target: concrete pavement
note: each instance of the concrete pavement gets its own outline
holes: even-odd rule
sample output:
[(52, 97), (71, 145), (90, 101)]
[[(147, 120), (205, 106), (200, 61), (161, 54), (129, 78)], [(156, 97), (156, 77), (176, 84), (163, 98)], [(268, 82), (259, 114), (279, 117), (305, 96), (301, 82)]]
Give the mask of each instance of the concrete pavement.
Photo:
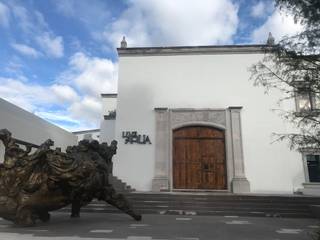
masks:
[(164, 240), (168, 239), (181, 240), (218, 240), (222, 239), (253, 240), (261, 240), (267, 239), (277, 240), (284, 239), (297, 240), (312, 239), (311, 234), (319, 229), (320, 224), (318, 220), (314, 219), (272, 218), (240, 217), (234, 216), (213, 216), (159, 215), (144, 215), (142, 222), (137, 222), (133, 220), (128, 216), (123, 214), (113, 214), (83, 213), (80, 219), (70, 219), (68, 213), (56, 212), (52, 214), (50, 222), (46, 223), (39, 223), (34, 227), (24, 228), (16, 227), (10, 222), (4, 220), (0, 220), (0, 240), (17, 240), (15, 239), (34, 240), (58, 240), (62, 239), (71, 240), (77, 239), (84, 240), (96, 240), (100, 239), (111, 240)]

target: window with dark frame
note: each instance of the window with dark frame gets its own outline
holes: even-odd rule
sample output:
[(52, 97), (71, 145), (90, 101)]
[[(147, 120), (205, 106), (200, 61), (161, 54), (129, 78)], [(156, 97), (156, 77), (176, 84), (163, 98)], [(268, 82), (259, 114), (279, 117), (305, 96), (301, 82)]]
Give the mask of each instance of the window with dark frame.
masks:
[(309, 182), (320, 182), (320, 155), (314, 155), (308, 154), (310, 155), (306, 155), (307, 165), (308, 168)]

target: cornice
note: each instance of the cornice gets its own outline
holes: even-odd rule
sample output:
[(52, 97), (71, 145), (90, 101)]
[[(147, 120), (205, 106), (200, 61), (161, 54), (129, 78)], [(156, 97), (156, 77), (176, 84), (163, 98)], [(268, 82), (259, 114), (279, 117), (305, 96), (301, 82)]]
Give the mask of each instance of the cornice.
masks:
[(136, 56), (160, 56), (181, 55), (202, 55), (225, 54), (246, 54), (265, 53), (266, 51), (270, 51), (271, 47), (267, 45), (219, 45), (217, 46), (193, 46), (159, 47), (150, 47), (128, 48), (117, 48), (118, 53), (119, 57)]

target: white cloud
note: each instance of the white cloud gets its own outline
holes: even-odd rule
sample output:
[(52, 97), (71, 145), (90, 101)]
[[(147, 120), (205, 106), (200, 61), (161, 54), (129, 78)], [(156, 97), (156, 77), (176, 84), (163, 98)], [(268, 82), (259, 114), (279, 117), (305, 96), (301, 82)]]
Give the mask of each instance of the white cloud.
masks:
[(107, 59), (87, 56), (87, 55), (81, 52), (78, 52), (70, 58), (69, 65), (69, 69), (60, 76), (60, 81), (65, 82), (71, 84), (75, 87), (81, 92), (92, 96), (100, 98), (100, 93), (105, 93), (116, 92), (117, 66), (118, 65)]
[(48, 30), (49, 28), (42, 14), (38, 11), (34, 10), (30, 10), (22, 6), (12, 2), (9, 5), (12, 11), (15, 21), (16, 25), (20, 27), (23, 32), (30, 35), (37, 35), (43, 31)]
[(29, 33), (34, 31), (33, 29), (35, 28), (35, 24), (32, 23), (31, 16), (28, 12), (26, 8), (18, 5), (13, 5), (12, 3), (11, 7), (12, 11), (18, 26), (22, 29), (23, 32), (27, 32)]
[(33, 113), (40, 117), (52, 121), (66, 122), (71, 123), (77, 125), (81, 124), (81, 122), (77, 120), (72, 118), (65, 113), (67, 112), (60, 112), (58, 111), (54, 112), (36, 111)]
[(55, 36), (47, 32), (44, 32), (43, 34), (36, 37), (36, 40), (37, 42), (46, 54), (51, 57), (58, 58), (63, 57), (64, 53), (64, 51), (63, 40), (61, 36)]
[(50, 90), (45, 87), (38, 85), (27, 83), (16, 79), (8, 78), (0, 78), (0, 97), (1, 97), (31, 112), (38, 108), (36, 107), (41, 105), (45, 106), (46, 105), (51, 105), (57, 101), (55, 97)]
[(101, 115), (102, 108), (102, 104), (100, 99), (95, 97), (85, 96), (81, 101), (73, 103), (68, 110), (69, 110), (70, 114), (76, 119), (82, 119), (85, 115), (87, 122), (95, 123), (96, 125), (99, 123)]
[(24, 70), (28, 68), (25, 64), (22, 63), (20, 58), (14, 55), (9, 59), (8, 60), (6, 65), (3, 69), (3, 73), (11, 76), (15, 76), (15, 79), (18, 79), (22, 81), (26, 80), (25, 76), (24, 75)]
[(28, 79), (20, 80), (22, 79), (0, 78), (0, 97), (1, 97), (45, 119), (65, 128), (73, 131), (83, 129), (95, 128), (99, 127), (100, 120), (102, 112), (102, 106), (100, 94), (105, 93), (116, 92), (117, 68), (117, 64), (107, 59), (89, 56), (79, 51), (70, 58), (68, 68), (60, 77), (57, 82), (47, 86), (43, 86), (38, 84), (31, 84)]
[(279, 11), (275, 11), (266, 21), (263, 25), (253, 31), (252, 36), (252, 42), (257, 43), (263, 43), (267, 42), (268, 34), (270, 31), (275, 38), (277, 42), (278, 41), (283, 37), (287, 35), (293, 35), (298, 33), (298, 32), (302, 31), (303, 27), (303, 26), (294, 22), (294, 18), (292, 16), (279, 13)]
[(104, 33), (104, 37), (115, 46), (119, 46), (120, 41), (123, 35), (127, 36), (128, 46), (169, 45), (188, 45), (221, 44), (232, 43), (232, 37), (236, 32), (239, 20), (237, 15), (238, 7), (229, 0), (221, 0), (217, 1), (207, 0), (198, 1), (188, 0), (164, 0), (160, 1), (156, 0), (129, 0), (129, 8), (115, 21), (108, 25)]
[(89, 129), (94, 129), (98, 127), (97, 123), (95, 120), (94, 122), (85, 120), (84, 119), (83, 117), (77, 118), (72, 117), (70, 114), (67, 110), (64, 111), (35, 111), (34, 114), (54, 124), (58, 125), (63, 128), (70, 132)]
[[(112, 93), (116, 92), (117, 68), (117, 64), (107, 59), (89, 56), (82, 52), (78, 52), (70, 58), (68, 69), (59, 76), (57, 80), (59, 85), (55, 84), (51, 88), (55, 93), (56, 96), (68, 103), (67, 113), (73, 119), (77, 119), (82, 123), (78, 129), (94, 128), (99, 127), (100, 120), (102, 112), (102, 104), (100, 94), (103, 93)], [(81, 98), (79, 97), (78, 92), (81, 96)], [(75, 90), (75, 89), (77, 89), (77, 94)]]
[(55, 84), (47, 86), (43, 86), (36, 84), (31, 84), (17, 79), (7, 78), (0, 78), (0, 97), (20, 107), (41, 117), (66, 129), (72, 131), (82, 129), (98, 128), (100, 119), (102, 106), (99, 98), (85, 96), (81, 98), (72, 87), (65, 85), (61, 85)]
[(11, 45), (15, 50), (24, 55), (30, 56), (34, 58), (36, 58), (42, 55), (41, 54), (41, 53), (36, 50), (33, 48), (29, 46), (22, 44), (12, 43)]
[(45, 20), (43, 14), (38, 11), (32, 9), (28, 9), (20, 5), (11, 3), (9, 6), (12, 10), (16, 25), (20, 28), (27, 38), (30, 39), (38, 45), (39, 45), (45, 55), (49, 57), (58, 58), (64, 56), (64, 51), (63, 38), (54, 34)]
[[(89, 56), (82, 52), (78, 52), (69, 59), (69, 64), (66, 70), (55, 83), (44, 86), (30, 82), (26, 77), (20, 78), (8, 78), (0, 77), (0, 97), (21, 107), (51, 122), (71, 131), (95, 128), (99, 127), (102, 111), (102, 106), (100, 94), (103, 93), (116, 92), (117, 68), (117, 64), (107, 59)], [(10, 70), (16, 72), (21, 68), (21, 65), (12, 62)], [(12, 46), (18, 49), (22, 47), (18, 45)]]
[(255, 18), (262, 18), (270, 14), (274, 8), (274, 3), (271, 1), (267, 1), (263, 0), (265, 1), (260, 1), (252, 7), (251, 12), (251, 16)]
[(4, 4), (1, 1), (0, 3), (0, 26), (8, 27), (9, 26), (10, 12), (9, 8)]
[(104, 26), (111, 16), (109, 7), (105, 0), (94, 0), (89, 1), (85, 0), (67, 0), (69, 1), (63, 0), (52, 0), (52, 3), (55, 4), (57, 11), (67, 17), (75, 18), (85, 24), (86, 27), (91, 30), (94, 29), (99, 29)]
[(58, 99), (59, 100), (63, 103), (68, 103), (76, 101), (80, 99), (80, 98), (74, 89), (67, 85), (66, 85), (55, 84), (50, 87), (53, 92)]

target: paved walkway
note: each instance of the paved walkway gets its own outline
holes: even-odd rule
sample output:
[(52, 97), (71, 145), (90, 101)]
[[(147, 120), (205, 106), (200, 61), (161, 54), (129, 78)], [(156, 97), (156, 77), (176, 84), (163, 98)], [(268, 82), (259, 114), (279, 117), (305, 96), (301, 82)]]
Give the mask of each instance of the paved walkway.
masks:
[(53, 213), (50, 223), (39, 223), (35, 227), (23, 228), (13, 226), (10, 221), (0, 220), (0, 240), (14, 240), (18, 239), (29, 240), (38, 240), (42, 239), (47, 240), (58, 240), (62, 239), (71, 240), (77, 239), (84, 240), (96, 240), (100, 239), (111, 240), (164, 240), (168, 239), (181, 240), (229, 240), (233, 239), (242, 240), (280, 240), (284, 239), (297, 240), (312, 239), (311, 233), (319, 229), (320, 222), (315, 219), (264, 218), (228, 216), (186, 216), (164, 215), (144, 215), (142, 222), (136, 222), (126, 215), (122, 214), (108, 214), (84, 213), (80, 219), (70, 219), (68, 214), (64, 213)]

